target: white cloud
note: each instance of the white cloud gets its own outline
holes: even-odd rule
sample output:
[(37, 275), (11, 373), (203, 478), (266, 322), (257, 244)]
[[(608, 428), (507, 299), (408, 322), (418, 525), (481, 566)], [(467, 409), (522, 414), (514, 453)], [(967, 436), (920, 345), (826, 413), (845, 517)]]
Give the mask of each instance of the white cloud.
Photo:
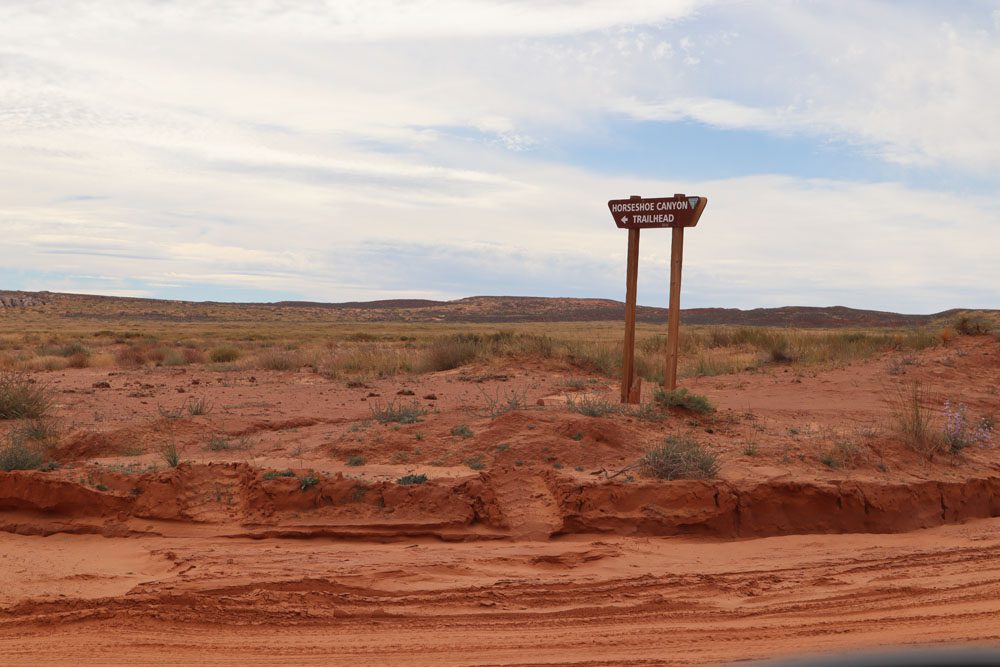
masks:
[[(0, 258), (9, 269), (105, 278), (158, 286), (217, 283), (324, 299), (367, 298), (384, 294), (463, 295), (473, 291), (616, 293), (622, 249), (602, 204), (609, 196), (663, 190), (661, 180), (609, 176), (583, 168), (543, 164), (533, 157), (550, 132), (601, 133), (608, 114), (647, 121), (693, 120), (710, 126), (849, 142), (899, 164), (933, 166), (989, 179), (1000, 164), (1000, 44), (973, 23), (949, 25), (931, 11), (900, 4), (641, 2), (401, 2), (145, 2), (114, 9), (108, 3), (4, 2), (0, 10), (0, 219), (5, 233)], [(711, 196), (711, 207), (691, 242), (692, 293), (717, 305), (755, 305), (776, 295), (799, 302), (826, 298), (833, 287), (885, 307), (915, 291), (914, 308), (950, 306), (964, 294), (995, 300), (1000, 277), (986, 250), (999, 242), (996, 199), (962, 199), (899, 185), (772, 176), (684, 183), (684, 188)], [(664, 263), (663, 245), (653, 239), (644, 245), (654, 268)]]
[(886, 161), (907, 165), (952, 168), (980, 175), (992, 175), (1000, 164), (1000, 98), (993, 92), (1000, 88), (1000, 43), (973, 19), (960, 26), (948, 23), (949, 12), (924, 13), (910, 4), (881, 4), (756, 3), (726, 6), (725, 23), (750, 28), (742, 29), (738, 41), (717, 33), (710, 48), (699, 49), (691, 38), (680, 42), (684, 52), (702, 61), (698, 78), (637, 97), (634, 117), (671, 119), (684, 117), (717, 126), (833, 138), (866, 146)]
[(168, 29), (190, 30), (206, 24), (224, 33), (319, 35), (326, 39), (350, 41), (498, 36), (539, 36), (577, 33), (615, 26), (667, 21), (687, 16), (700, 7), (710, 3), (705, 0), (620, 0), (612, 4), (601, 0), (438, 0), (294, 0), (290, 1), (266, 0), (187, 0), (180, 2), (137, 1), (121, 6), (77, 0), (7, 0), (0, 9), (0, 19), (17, 23), (22, 28), (48, 33), (45, 24), (55, 16), (61, 20), (85, 28), (118, 29), (139, 23), (152, 23)]

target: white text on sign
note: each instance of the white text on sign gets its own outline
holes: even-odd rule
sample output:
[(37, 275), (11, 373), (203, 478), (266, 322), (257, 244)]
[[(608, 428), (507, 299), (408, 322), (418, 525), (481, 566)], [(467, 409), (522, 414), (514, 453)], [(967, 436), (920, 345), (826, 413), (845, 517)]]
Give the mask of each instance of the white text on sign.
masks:
[(626, 202), (615, 203), (611, 207), (612, 213), (630, 212), (634, 213), (641, 212), (666, 211), (677, 210), (689, 210), (689, 205), (687, 200), (669, 200), (656, 202), (648, 201)]

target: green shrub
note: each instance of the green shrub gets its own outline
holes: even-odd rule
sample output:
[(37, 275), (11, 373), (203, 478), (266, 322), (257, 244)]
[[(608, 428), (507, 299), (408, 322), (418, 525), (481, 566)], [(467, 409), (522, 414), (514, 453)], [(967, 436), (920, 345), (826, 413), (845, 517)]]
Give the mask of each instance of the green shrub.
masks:
[(669, 436), (663, 445), (647, 452), (641, 461), (641, 466), (652, 476), (662, 480), (685, 479), (707, 479), (715, 477), (718, 471), (717, 455), (703, 447), (692, 438), (685, 436)]
[(715, 408), (705, 396), (691, 393), (686, 388), (679, 388), (669, 391), (658, 388), (654, 394), (654, 401), (667, 408), (676, 407), (682, 408), (700, 414), (708, 414), (714, 412)]
[(380, 340), (380, 336), (364, 332), (358, 332), (347, 335), (345, 338), (346, 341), (357, 342), (374, 342)]
[(426, 483), (428, 479), (425, 474), (409, 474), (398, 479), (396, 484), (403, 485), (420, 485)]
[(172, 349), (168, 351), (164, 357), (162, 362), (164, 366), (183, 366), (189, 364), (188, 360), (181, 350)]
[(89, 356), (90, 351), (81, 341), (74, 341), (59, 348), (53, 353), (63, 357), (71, 357), (75, 355), (85, 355)]
[(347, 458), (346, 464), (349, 466), (361, 466), (365, 464), (365, 457), (358, 455), (352, 455)]
[(981, 314), (975, 313), (967, 313), (958, 316), (954, 322), (955, 330), (962, 335), (983, 335), (990, 334), (993, 328), (992, 324), (986, 317)]
[(409, 404), (397, 403), (391, 399), (387, 404), (383, 405), (377, 402), (370, 405), (370, 410), (372, 415), (375, 420), (381, 423), (391, 423), (393, 422), (407, 424), (417, 422), (421, 416), (425, 415), (427, 411), (419, 403), (415, 401)]
[(0, 469), (5, 471), (37, 469), (41, 467), (44, 459), (40, 448), (29, 446), (23, 437), (9, 436), (4, 445), (0, 446)]
[(484, 398), (486, 403), (486, 412), (492, 417), (497, 417), (514, 411), (527, 408), (526, 391), (516, 389), (502, 390), (498, 386), (491, 395), (483, 387), (479, 387), (480, 392)]
[(214, 348), (210, 353), (209, 357), (212, 362), (219, 363), (226, 363), (233, 362), (239, 359), (241, 355), (240, 349), (227, 345)]
[(210, 438), (208, 445), (208, 449), (211, 451), (225, 451), (231, 449), (231, 444), (226, 438), (220, 435), (215, 435)]
[(464, 438), (468, 438), (473, 436), (472, 430), (465, 424), (461, 424), (452, 428), (450, 432), (452, 436), (460, 437)]
[(37, 419), (45, 417), (51, 409), (52, 400), (50, 391), (47, 385), (36, 382), (23, 373), (13, 372), (5, 372), (0, 375), (0, 419)]
[(628, 414), (643, 421), (658, 422), (664, 420), (664, 414), (656, 407), (654, 403), (643, 403), (629, 410)]
[(315, 486), (319, 483), (320, 479), (314, 474), (309, 474), (304, 476), (299, 477), (299, 482), (300, 490), (304, 492)]
[(611, 414), (622, 412), (623, 409), (620, 403), (615, 402), (603, 396), (598, 396), (586, 394), (578, 397), (567, 396), (567, 407), (570, 411), (577, 412), (586, 416), (595, 417), (599, 417)]
[(278, 478), (289, 477), (294, 477), (295, 473), (289, 469), (284, 471), (270, 471), (266, 472), (263, 476), (265, 480), (270, 480)]

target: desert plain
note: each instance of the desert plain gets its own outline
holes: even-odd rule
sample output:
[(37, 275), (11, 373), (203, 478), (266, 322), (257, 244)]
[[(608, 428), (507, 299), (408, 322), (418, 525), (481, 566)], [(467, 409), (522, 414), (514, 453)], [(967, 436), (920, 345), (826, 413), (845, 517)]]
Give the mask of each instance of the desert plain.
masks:
[(912, 322), (859, 312), (767, 313), (699, 325), (684, 319), (680, 393), (658, 392), (664, 330), (652, 311), (638, 329), (642, 403), (621, 406), (618, 393), (622, 327), (613, 304), (547, 302), (519, 319), (517, 300), (463, 303), (455, 308), (416, 303), (329, 309), (300, 304), (237, 306), (40, 294), (13, 300), (0, 318), (0, 404), (21, 391), (39, 410), (5, 414), (0, 464), (0, 663), (369, 664), (705, 664), (906, 645), (992, 643), (1000, 639), (1000, 460), (993, 420), (1000, 411), (1000, 352), (995, 313), (949, 313)]

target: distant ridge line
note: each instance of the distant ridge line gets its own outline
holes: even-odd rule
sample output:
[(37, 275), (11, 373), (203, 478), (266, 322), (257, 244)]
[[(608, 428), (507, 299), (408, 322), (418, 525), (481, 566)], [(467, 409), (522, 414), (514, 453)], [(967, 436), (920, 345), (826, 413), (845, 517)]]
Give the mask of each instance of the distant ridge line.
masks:
[[(101, 317), (172, 321), (218, 321), (230, 319), (271, 321), (289, 318), (314, 321), (487, 323), (621, 321), (624, 316), (624, 303), (610, 299), (508, 296), (474, 296), (449, 301), (425, 299), (392, 299), (330, 303), (294, 300), (265, 303), (200, 302), (131, 297), (0, 290), (0, 303), (10, 304), (0, 312), (14, 312), (21, 309), (42, 310), (57, 316), (73, 318)], [(957, 308), (931, 314), (904, 314), (839, 306), (786, 306), (774, 308), (741, 309), (716, 307), (682, 309), (682, 321), (688, 325), (732, 325), (819, 328), (878, 327), (912, 327), (944, 322), (962, 312), (999, 312)], [(651, 323), (666, 322), (667, 309), (640, 305), (637, 309), (637, 321)]]

